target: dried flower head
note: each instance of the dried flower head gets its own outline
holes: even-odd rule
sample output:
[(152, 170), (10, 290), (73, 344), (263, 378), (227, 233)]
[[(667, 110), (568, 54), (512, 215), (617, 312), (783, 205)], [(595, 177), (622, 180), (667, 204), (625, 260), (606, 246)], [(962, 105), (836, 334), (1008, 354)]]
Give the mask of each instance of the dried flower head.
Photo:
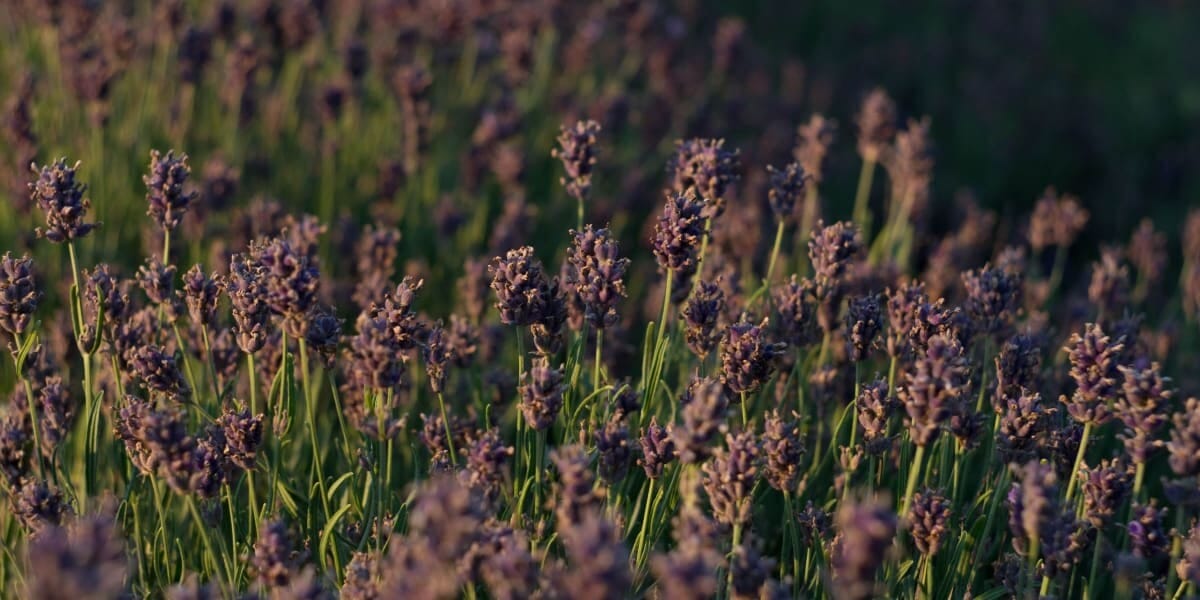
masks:
[(55, 162), (40, 168), (31, 165), (32, 170), (39, 175), (36, 180), (28, 185), (34, 201), (44, 213), (46, 220), (46, 230), (39, 228), (35, 231), (39, 237), (44, 237), (54, 243), (61, 243), (84, 237), (97, 227), (100, 223), (87, 223), (83, 221), (91, 205), (90, 200), (84, 197), (87, 185), (75, 181), (80, 162), (68, 167), (65, 157)]
[(197, 192), (185, 189), (191, 171), (186, 154), (175, 155), (173, 151), (169, 151), (164, 158), (158, 150), (151, 150), (150, 157), (149, 173), (142, 178), (147, 188), (146, 200), (148, 204), (147, 214), (152, 217), (161, 229), (167, 232), (176, 228), (192, 202), (197, 196)]

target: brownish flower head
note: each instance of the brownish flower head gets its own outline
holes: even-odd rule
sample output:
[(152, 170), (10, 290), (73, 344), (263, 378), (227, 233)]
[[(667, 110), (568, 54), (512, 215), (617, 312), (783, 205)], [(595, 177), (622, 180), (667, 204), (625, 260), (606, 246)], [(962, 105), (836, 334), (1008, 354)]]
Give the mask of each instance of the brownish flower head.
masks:
[(797, 130), (796, 144), (793, 150), (793, 157), (802, 167), (805, 173), (809, 175), (816, 184), (823, 182), (823, 168), (826, 156), (833, 142), (837, 129), (836, 121), (830, 120), (819, 114), (814, 114), (807, 123), (800, 125)]
[(859, 132), (858, 139), (858, 150), (863, 159), (874, 162), (878, 159), (895, 134), (897, 114), (895, 103), (883, 88), (877, 87), (870, 92), (865, 98), (856, 119), (856, 123)]
[(1080, 204), (1075, 196), (1065, 194), (1060, 197), (1056, 189), (1049, 186), (1038, 201), (1030, 219), (1028, 235), (1030, 244), (1034, 251), (1040, 251), (1052, 245), (1067, 247), (1073, 243), (1088, 221), (1089, 213)]

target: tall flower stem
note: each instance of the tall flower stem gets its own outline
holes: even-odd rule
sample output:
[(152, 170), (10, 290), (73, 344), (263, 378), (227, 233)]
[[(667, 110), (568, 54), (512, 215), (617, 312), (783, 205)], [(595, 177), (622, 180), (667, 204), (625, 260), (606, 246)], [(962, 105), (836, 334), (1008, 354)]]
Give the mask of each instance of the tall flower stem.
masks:
[(855, 199), (853, 218), (854, 222), (858, 224), (864, 240), (870, 240), (871, 218), (868, 207), (869, 199), (876, 163), (875, 159), (863, 159)]
[(303, 336), (299, 336), (298, 339), (300, 355), (303, 392), (310, 439), (313, 464), (315, 469), (322, 507), (326, 518), (331, 517), (329, 502), (323, 473), (322, 458), (318, 441), (315, 404), (315, 399), (311, 392), (307, 343)]
[(457, 466), (457, 454), (454, 445), (453, 438), (445, 404), (443, 393), (439, 391), (437, 395), (440, 411), (444, 426), (452, 466)]
[(1078, 477), (1078, 473), (1087, 449), (1093, 426), (1092, 422), (1085, 422), (1082, 434), (1079, 447), (1074, 461), (1071, 474), (1068, 483), (1065, 499), (1069, 503), (1073, 497)]
[(907, 481), (906, 488), (901, 513), (903, 516), (908, 514), (911, 501), (918, 480), (921, 472), (926, 448), (922, 445), (918, 445), (912, 462)]
[(769, 287), (780, 250), (785, 229), (785, 221), (781, 218), (777, 226), (777, 228), (772, 250), (763, 284), (764, 287)]

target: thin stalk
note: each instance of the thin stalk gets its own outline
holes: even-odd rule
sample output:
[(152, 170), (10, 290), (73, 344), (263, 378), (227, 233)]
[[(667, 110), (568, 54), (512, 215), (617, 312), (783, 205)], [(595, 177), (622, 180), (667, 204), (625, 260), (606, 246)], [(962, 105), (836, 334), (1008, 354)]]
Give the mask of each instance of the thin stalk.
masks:
[(456, 451), (454, 444), (450, 426), (445, 405), (443, 393), (439, 391), (437, 395), (440, 410), (445, 430), (452, 466), (457, 467)]
[(785, 221), (780, 218), (777, 228), (772, 251), (768, 264), (766, 275), (763, 282), (764, 287), (769, 286), (771, 281), (778, 255), (780, 251), (783, 236), (785, 228)]
[(918, 445), (912, 462), (911, 467), (907, 481), (901, 514), (907, 516), (911, 500), (922, 468), (925, 452), (925, 446)]
[(858, 224), (864, 240), (870, 240), (871, 218), (868, 207), (869, 199), (876, 163), (873, 158), (864, 158), (861, 169), (855, 199), (853, 218), (854, 222)]
[(1074, 495), (1079, 470), (1088, 445), (1093, 425), (1091, 422), (1085, 422), (1080, 443), (1074, 462), (1065, 498), (1069, 504)]

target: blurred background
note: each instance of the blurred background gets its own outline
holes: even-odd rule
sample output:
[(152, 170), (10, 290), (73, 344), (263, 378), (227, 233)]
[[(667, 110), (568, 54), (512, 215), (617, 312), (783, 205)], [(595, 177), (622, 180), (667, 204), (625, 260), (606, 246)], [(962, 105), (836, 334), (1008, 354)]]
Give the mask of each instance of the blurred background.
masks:
[[(105, 229), (87, 252), (158, 243), (153, 233), (143, 235), (143, 175), (151, 147), (191, 154), (196, 185), (218, 194), (192, 216), (191, 234), (242, 243), (266, 222), (270, 199), (286, 212), (314, 212), (340, 236), (336, 223), (400, 222), (407, 256), (459, 265), (462, 258), (527, 238), (560, 248), (575, 209), (558, 184), (562, 167), (549, 155), (560, 125), (589, 116), (604, 126), (588, 221), (609, 222), (631, 243), (646, 246), (640, 226), (661, 197), (667, 161), (677, 139), (723, 136), (742, 153), (744, 194), (761, 205), (764, 166), (790, 161), (798, 126), (817, 112), (838, 124), (820, 187), (826, 218), (848, 218), (859, 171), (854, 118), (866, 93), (880, 85), (896, 100), (898, 123), (929, 115), (935, 162), (929, 232), (937, 236), (956, 227), (955, 202), (967, 191), (998, 215), (999, 239), (1019, 237), (1024, 216), (1047, 185), (1078, 195), (1093, 217), (1076, 254), (1092, 258), (1100, 240), (1124, 241), (1141, 217), (1151, 217), (1177, 249), (1182, 214), (1200, 203), (1200, 5), (1184, 2), (853, 2), (780, 2), (477, 0), (325, 0), (42, 2), (10, 0), (0, 12), (0, 93), (6, 101), (0, 179), (13, 200), (0, 206), (3, 248), (27, 246), (34, 219), (26, 210), (27, 163), (78, 158)], [(883, 204), (885, 179), (878, 177), (872, 203)]]

